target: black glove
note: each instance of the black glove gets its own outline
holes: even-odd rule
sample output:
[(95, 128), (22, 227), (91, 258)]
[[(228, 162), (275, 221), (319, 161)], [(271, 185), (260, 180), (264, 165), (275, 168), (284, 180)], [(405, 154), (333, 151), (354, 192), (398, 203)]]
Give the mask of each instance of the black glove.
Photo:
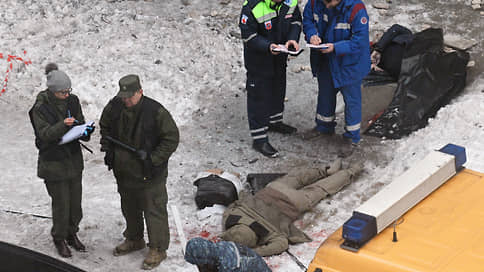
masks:
[(86, 126), (85, 134), (87, 135), (91, 135), (95, 130), (95, 128), (94, 124), (91, 126)]
[(114, 158), (114, 152), (110, 151), (106, 151), (105, 157), (104, 158), (104, 162), (107, 167), (108, 167), (108, 171), (112, 169), (113, 168)]
[(145, 151), (140, 149), (141, 150), (137, 150), (136, 153), (138, 157), (139, 158), (143, 161), (145, 161), (147, 159), (148, 155), (149, 154)]
[(90, 136), (95, 130), (95, 126), (93, 125), (91, 126), (86, 126), (86, 128), (84, 132), (84, 134), (80, 139), (87, 142), (88, 141), (90, 140)]

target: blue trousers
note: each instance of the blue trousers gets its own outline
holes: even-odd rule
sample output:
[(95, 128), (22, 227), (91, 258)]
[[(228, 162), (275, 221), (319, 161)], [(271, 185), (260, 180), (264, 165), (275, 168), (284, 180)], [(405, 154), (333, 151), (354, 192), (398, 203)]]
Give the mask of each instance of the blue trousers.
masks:
[(267, 132), (268, 126), (271, 123), (282, 122), (284, 107), (284, 99), (286, 91), (286, 76), (285, 72), (276, 76), (268, 78), (257, 76), (247, 73), (247, 80), (246, 84), (247, 94), (247, 109), (250, 132), (254, 142), (268, 142)]
[(336, 97), (337, 93), (341, 91), (345, 104), (345, 132), (343, 136), (351, 139), (353, 143), (358, 143), (360, 139), (361, 108), (361, 81), (356, 83), (344, 86), (340, 88), (335, 88), (333, 82), (331, 75), (328, 69), (321, 69), (317, 75), (319, 92), (318, 93), (317, 113), (315, 118), (316, 124), (316, 129), (324, 133), (334, 133), (336, 124), (335, 119)]

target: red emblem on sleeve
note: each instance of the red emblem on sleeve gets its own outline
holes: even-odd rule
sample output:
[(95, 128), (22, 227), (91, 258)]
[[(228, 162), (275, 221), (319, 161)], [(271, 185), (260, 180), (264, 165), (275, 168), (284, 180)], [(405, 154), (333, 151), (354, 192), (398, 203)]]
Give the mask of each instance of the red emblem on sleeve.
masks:
[(241, 19), (241, 23), (244, 24), (246, 24), (248, 19), (248, 15), (247, 17), (245, 14), (243, 14)]
[(265, 28), (268, 30), (272, 29), (272, 25), (271, 21), (268, 21), (263, 24), (265, 24)]
[(367, 18), (366, 17), (362, 17), (361, 20), (361, 24), (367, 24), (368, 22)]

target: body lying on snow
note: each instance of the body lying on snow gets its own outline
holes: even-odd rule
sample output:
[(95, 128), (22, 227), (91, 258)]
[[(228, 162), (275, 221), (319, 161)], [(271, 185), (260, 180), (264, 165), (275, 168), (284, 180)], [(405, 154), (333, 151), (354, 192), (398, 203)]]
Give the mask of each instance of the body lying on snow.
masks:
[(256, 253), (262, 256), (268, 256), (281, 253), (288, 249), (288, 245), (298, 243), (312, 241), (307, 235), (292, 224), (298, 218), (304, 213), (319, 203), (319, 201), (339, 191), (345, 186), (349, 184), (362, 169), (361, 164), (354, 164), (346, 169), (341, 169), (341, 160), (339, 159), (330, 166), (325, 165), (319, 168), (298, 168), (291, 170), (288, 174), (273, 181), (253, 196), (245, 193), (241, 193), (238, 200), (231, 204), (224, 213), (223, 220), (225, 231), (221, 235), (222, 239), (235, 242), (252, 248)]

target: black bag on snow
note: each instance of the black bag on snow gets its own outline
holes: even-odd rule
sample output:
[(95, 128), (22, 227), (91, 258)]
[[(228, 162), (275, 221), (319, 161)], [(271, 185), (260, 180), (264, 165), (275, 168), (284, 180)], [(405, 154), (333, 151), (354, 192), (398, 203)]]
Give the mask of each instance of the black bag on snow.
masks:
[(196, 204), (199, 209), (202, 209), (206, 207), (210, 207), (216, 204), (227, 206), (233, 202), (238, 199), (238, 197), (235, 185), (230, 181), (219, 176), (214, 174), (209, 175), (209, 176), (197, 179), (194, 184), (197, 188), (195, 199)]
[(410, 44), (405, 52), (397, 87), (392, 101), (385, 111), (368, 129), (365, 134), (393, 139), (398, 139), (426, 126), (429, 118), (434, 117), (438, 110), (463, 90), (466, 80), (466, 67), (469, 60), (469, 53), (459, 50), (448, 53), (443, 51), (443, 30), (431, 28), (415, 34), (414, 39)]

